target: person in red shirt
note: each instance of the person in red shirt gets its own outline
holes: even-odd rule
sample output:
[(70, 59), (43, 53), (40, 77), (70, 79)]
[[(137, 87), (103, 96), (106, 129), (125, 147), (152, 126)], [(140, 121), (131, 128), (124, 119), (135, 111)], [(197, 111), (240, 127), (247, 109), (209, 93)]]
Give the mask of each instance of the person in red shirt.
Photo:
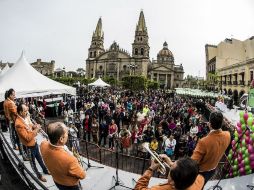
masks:
[(90, 143), (91, 136), (91, 132), (92, 120), (88, 114), (84, 117), (86, 118), (83, 120), (83, 140), (86, 140), (88, 136), (88, 140)]

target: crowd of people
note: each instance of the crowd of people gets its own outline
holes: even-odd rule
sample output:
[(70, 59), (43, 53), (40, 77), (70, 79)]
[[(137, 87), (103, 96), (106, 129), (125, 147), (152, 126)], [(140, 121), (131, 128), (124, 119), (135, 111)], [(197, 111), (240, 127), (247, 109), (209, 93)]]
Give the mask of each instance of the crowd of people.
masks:
[[(150, 149), (161, 155), (161, 158), (171, 166), (171, 171), (168, 176), (170, 181), (166, 184), (166, 188), (186, 189), (191, 186), (195, 189), (201, 189), (214, 173), (219, 162), (230, 143), (230, 134), (221, 130), (223, 122), (223, 117), (221, 113), (217, 112), (210, 113), (209, 124), (204, 116), (206, 100), (176, 96), (174, 93), (161, 90), (152, 90), (147, 92), (141, 91), (136, 93), (129, 91), (118, 91), (111, 89), (101, 92), (93, 90), (78, 98), (76, 104), (73, 98), (67, 98), (66, 102), (61, 101), (55, 108), (58, 116), (62, 116), (63, 123), (60, 122), (49, 124), (47, 131), (49, 140), (42, 143), (40, 147), (41, 152), (35, 140), (36, 136), (42, 127), (31, 120), (33, 115), (38, 115), (43, 118), (47, 109), (45, 104), (38, 104), (32, 99), (20, 100), (18, 106), (14, 103), (15, 95), (15, 91), (11, 89), (6, 92), (4, 107), (4, 111), (12, 142), (13, 148), (19, 150), (24, 160), (30, 161), (32, 168), (37, 176), (41, 181), (46, 182), (46, 179), (39, 173), (35, 163), (36, 158), (45, 174), (51, 174), (58, 189), (79, 189), (79, 180), (84, 179), (86, 174), (80, 166), (77, 160), (65, 146), (67, 139), (79, 149), (79, 138), (114, 151), (116, 147), (115, 142), (120, 142), (120, 149), (125, 154), (137, 156), (149, 156), (141, 144), (147, 141), (150, 145)], [(160, 166), (156, 163), (152, 162), (151, 166), (145, 173), (137, 183), (135, 189), (146, 189), (151, 175)], [(183, 173), (182, 178), (178, 177), (182, 171), (183, 167), (190, 168), (190, 171)], [(64, 157), (69, 159), (62, 159), (60, 155)], [(180, 183), (184, 180), (187, 183)], [(170, 160), (176, 160), (174, 163)]]

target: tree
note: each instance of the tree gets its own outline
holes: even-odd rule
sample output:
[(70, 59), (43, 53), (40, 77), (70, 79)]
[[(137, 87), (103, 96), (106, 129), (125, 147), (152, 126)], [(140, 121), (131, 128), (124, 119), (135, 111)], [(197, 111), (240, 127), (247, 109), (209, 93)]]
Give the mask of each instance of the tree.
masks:
[(128, 89), (135, 90), (146, 90), (147, 88), (147, 79), (143, 76), (127, 76), (122, 78), (122, 83), (123, 87)]

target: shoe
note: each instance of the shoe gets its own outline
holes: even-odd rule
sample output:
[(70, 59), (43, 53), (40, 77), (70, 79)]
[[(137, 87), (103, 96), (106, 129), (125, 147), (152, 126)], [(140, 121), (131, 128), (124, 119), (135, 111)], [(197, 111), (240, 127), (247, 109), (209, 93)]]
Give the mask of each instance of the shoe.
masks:
[(41, 180), (43, 182), (47, 182), (47, 180), (42, 176), (38, 178), (40, 179), (38, 180)]
[(52, 174), (48, 171), (42, 173), (49, 175), (50, 175)]
[(23, 161), (30, 161), (29, 158), (25, 157), (23, 157)]

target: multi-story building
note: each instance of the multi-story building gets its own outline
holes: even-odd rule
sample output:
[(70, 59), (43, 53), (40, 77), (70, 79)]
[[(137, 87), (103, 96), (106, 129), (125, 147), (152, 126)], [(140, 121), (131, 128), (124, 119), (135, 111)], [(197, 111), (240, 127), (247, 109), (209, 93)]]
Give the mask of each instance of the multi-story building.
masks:
[(233, 95), (235, 101), (245, 93), (248, 93), (250, 83), (253, 79), (254, 65), (254, 35), (248, 39), (242, 41), (235, 39), (226, 39), (218, 44), (217, 46), (206, 45), (206, 70), (208, 79), (209, 73), (213, 72), (216, 73), (218, 82), (217, 88), (226, 94)]
[(159, 82), (162, 88), (170, 88), (181, 87), (183, 80), (183, 76), (184, 72), (182, 64), (178, 66), (174, 64), (174, 57), (172, 53), (168, 48), (168, 44), (165, 42), (163, 45), (163, 49), (159, 52), (157, 56), (157, 60), (150, 61), (149, 51), (150, 51), (148, 31), (146, 25), (145, 19), (143, 11), (141, 11), (136, 29), (135, 34), (134, 41), (132, 44), (132, 55), (125, 50), (119, 47), (119, 45), (114, 41), (108, 50), (104, 50), (104, 34), (102, 28), (102, 19), (100, 18), (97, 24), (96, 29), (92, 36), (92, 39), (90, 47), (88, 50), (88, 57), (86, 61), (86, 78), (96, 78), (100, 77), (109, 76), (116, 78), (117, 81), (121, 80), (124, 76), (131, 75), (141, 75), (146, 77), (151, 80)]
[(37, 59), (37, 61), (30, 64), (36, 69), (36, 70), (42, 74), (47, 76), (48, 75), (53, 75), (55, 66), (55, 61), (53, 60), (50, 61), (52, 62), (42, 62), (41, 59)]

